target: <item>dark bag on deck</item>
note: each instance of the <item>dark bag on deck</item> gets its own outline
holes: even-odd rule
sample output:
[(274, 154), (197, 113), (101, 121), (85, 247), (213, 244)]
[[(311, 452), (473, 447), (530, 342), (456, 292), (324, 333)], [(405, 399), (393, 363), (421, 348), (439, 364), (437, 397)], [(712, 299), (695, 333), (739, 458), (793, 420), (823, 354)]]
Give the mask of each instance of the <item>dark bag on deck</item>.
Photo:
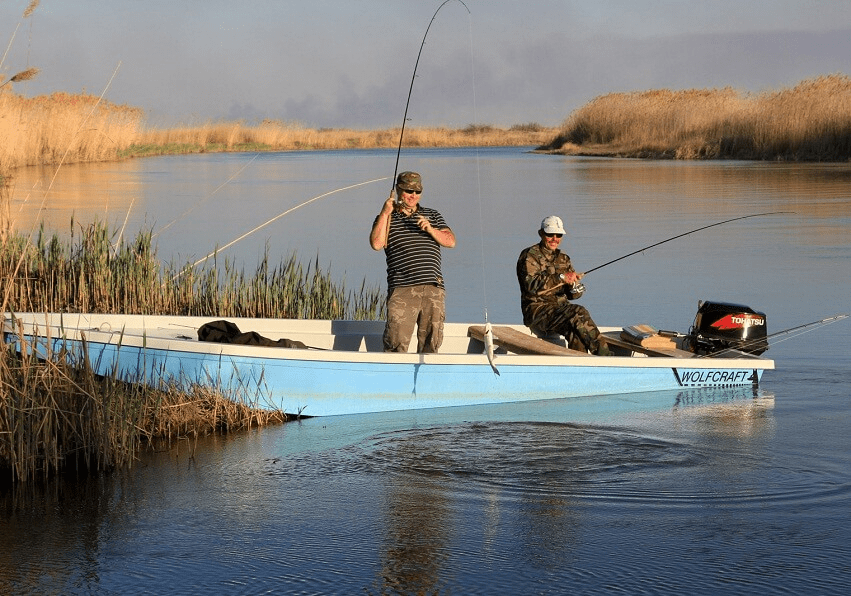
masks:
[(203, 325), (198, 330), (198, 339), (201, 341), (234, 344), (307, 349), (303, 342), (286, 339), (271, 340), (253, 331), (247, 332), (241, 332), (237, 325), (225, 320), (217, 320)]

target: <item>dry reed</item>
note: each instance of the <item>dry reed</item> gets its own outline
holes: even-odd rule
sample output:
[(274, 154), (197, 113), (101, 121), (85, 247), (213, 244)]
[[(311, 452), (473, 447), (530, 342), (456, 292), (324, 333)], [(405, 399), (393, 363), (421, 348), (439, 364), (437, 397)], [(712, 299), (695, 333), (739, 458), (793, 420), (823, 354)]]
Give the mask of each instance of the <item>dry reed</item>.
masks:
[[(3, 312), (55, 312), (84, 311), (110, 313), (181, 314), (221, 317), (229, 316), (373, 319), (383, 315), (383, 294), (362, 284), (359, 293), (348, 290), (315, 265), (303, 267), (294, 255), (273, 268), (265, 257), (253, 273), (247, 274), (227, 262), (219, 268), (214, 261), (205, 269), (162, 265), (151, 243), (151, 232), (139, 233), (135, 239), (119, 242), (102, 224), (93, 224), (63, 240), (40, 232), (34, 239), (9, 232), (0, 243), (0, 274)], [(141, 387), (94, 375), (85, 360), (69, 363), (65, 357), (40, 359), (4, 343), (0, 345), (0, 467), (13, 482), (42, 479), (57, 472), (106, 470), (130, 465), (138, 447), (162, 440), (170, 442), (196, 438), (213, 432), (235, 430), (282, 420), (285, 416), (239, 395), (222, 395), (208, 387), (196, 386), (188, 393), (171, 387)], [(8, 197), (8, 188), (0, 194)]]
[[(366, 130), (344, 129), (316, 129), (306, 128), (294, 123), (267, 120), (256, 126), (247, 126), (239, 122), (208, 123), (203, 126), (144, 131), (139, 134), (136, 142), (121, 152), (121, 156), (139, 156), (166, 153), (229, 151), (337, 150), (365, 148), (394, 148), (398, 146), (400, 129)], [(554, 129), (547, 129), (535, 124), (513, 126), (507, 129), (485, 126), (469, 126), (463, 129), (433, 128), (406, 128), (403, 144), (407, 147), (530, 146), (536, 146), (552, 136)]]
[(383, 316), (383, 292), (364, 284), (355, 292), (332, 280), (330, 274), (322, 270), (318, 260), (304, 267), (294, 253), (273, 267), (266, 255), (252, 273), (237, 269), (229, 259), (217, 265), (215, 257), (203, 270), (187, 265), (164, 265), (156, 253), (150, 232), (140, 232), (134, 239), (115, 242), (116, 234), (108, 231), (104, 224), (95, 223), (73, 232), (68, 240), (39, 231), (32, 242), (25, 235), (9, 233), (0, 247), (0, 278), (4, 281), (5, 309), (20, 312), (79, 312), (194, 315), (201, 316), (237, 316), (271, 318), (372, 319)]
[(237, 430), (284, 420), (283, 415), (236, 396), (226, 397), (209, 388), (196, 385), (187, 392), (166, 387), (151, 387), (126, 384), (113, 377), (97, 377), (86, 363), (69, 360), (67, 353), (50, 354), (45, 358), (36, 358), (25, 344), (19, 353), (10, 345), (0, 344), (0, 432), (0, 469), (6, 470), (11, 483), (44, 480), (56, 473), (100, 472), (131, 466), (137, 451), (145, 445), (169, 444), (218, 432)]
[(115, 160), (119, 151), (130, 146), (138, 133), (143, 112), (135, 108), (112, 104), (92, 95), (59, 93), (31, 98), (25, 98), (7, 90), (0, 93), (0, 171), (7, 175), (14, 169), (21, 166)]
[(851, 159), (851, 78), (838, 74), (806, 80), (789, 89), (755, 95), (742, 95), (731, 89), (669, 91), (659, 90), (631, 93), (615, 93), (599, 97), (572, 113), (562, 126), (560, 133), (539, 150), (567, 154), (574, 154), (687, 159), (717, 158), (730, 159), (841, 161)]
[[(25, 166), (114, 160), (140, 156), (202, 152), (247, 151), (334, 150), (360, 148), (393, 148), (398, 145), (400, 130), (311, 129), (292, 123), (267, 120), (253, 127), (241, 122), (216, 122), (194, 127), (179, 127), (157, 130), (144, 130), (144, 113), (141, 109), (112, 103), (87, 94), (54, 93), (50, 95), (26, 98), (5, 89), (0, 95), (0, 171), (7, 174), (16, 168)], [(553, 136), (555, 129), (548, 129), (535, 124), (524, 124), (505, 129), (488, 126), (471, 126), (458, 130), (443, 128), (406, 128), (404, 142), (407, 147), (526, 146), (537, 146)], [(28, 76), (34, 76), (38, 69), (30, 69)]]

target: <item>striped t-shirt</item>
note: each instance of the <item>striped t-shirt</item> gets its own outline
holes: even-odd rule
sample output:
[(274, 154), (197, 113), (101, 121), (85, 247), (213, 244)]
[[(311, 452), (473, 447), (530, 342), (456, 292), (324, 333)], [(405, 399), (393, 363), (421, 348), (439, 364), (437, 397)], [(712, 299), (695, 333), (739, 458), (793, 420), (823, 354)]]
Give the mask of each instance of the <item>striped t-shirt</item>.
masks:
[(387, 267), (388, 292), (397, 287), (429, 284), (444, 288), (444, 282), (441, 270), (441, 258), (440, 245), (426, 232), (420, 229), (417, 223), (419, 215), (428, 219), (432, 227), (439, 229), (448, 228), (441, 214), (436, 210), (418, 205), (417, 210), (410, 217), (395, 209), (391, 215), (390, 230), (385, 252)]

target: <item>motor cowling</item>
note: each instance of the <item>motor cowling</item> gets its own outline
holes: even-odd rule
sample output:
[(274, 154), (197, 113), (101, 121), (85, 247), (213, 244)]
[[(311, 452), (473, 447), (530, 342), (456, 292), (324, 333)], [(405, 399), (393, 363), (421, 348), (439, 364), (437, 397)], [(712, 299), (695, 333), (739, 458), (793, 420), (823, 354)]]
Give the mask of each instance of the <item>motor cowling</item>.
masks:
[(708, 301), (700, 301), (693, 325), (687, 338), (692, 351), (698, 354), (711, 354), (731, 349), (759, 355), (768, 349), (766, 317), (764, 313), (756, 311), (745, 305)]

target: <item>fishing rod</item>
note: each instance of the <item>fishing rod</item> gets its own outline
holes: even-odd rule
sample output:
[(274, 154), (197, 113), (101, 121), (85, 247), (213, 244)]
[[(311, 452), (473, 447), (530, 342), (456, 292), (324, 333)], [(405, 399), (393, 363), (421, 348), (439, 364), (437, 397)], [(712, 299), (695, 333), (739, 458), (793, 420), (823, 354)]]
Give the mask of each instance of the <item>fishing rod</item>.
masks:
[[(700, 358), (708, 358), (717, 356), (728, 352), (737, 351), (742, 351), (743, 349), (781, 335), (784, 335), (818, 325), (823, 326), (843, 320), (849, 317), (849, 314), (838, 314), (833, 316), (789, 328), (769, 334), (767, 336), (742, 343), (740, 346), (733, 348), (727, 348), (706, 354), (698, 356)], [(810, 331), (805, 331), (785, 339), (792, 339)], [(680, 334), (676, 334), (677, 337), (688, 337)]]
[(776, 212), (770, 212), (754, 214), (734, 218), (715, 223), (686, 232), (647, 246), (588, 270), (581, 274), (583, 277), (589, 273), (597, 270), (624, 259), (649, 249), (671, 241), (706, 229), (735, 221), (756, 217), (777, 214), (789, 214), (795, 212), (781, 211)]
[[(397, 178), (400, 156), (407, 117), (411, 96), (420, 58), (431, 26), (442, 7), (453, 0), (444, 0), (434, 13), (427, 27), (420, 46), (412, 76), (406, 103), (402, 123), (394, 171), (390, 196), (394, 197), (396, 178)], [(456, 0), (464, 6), (468, 13), (471, 12), (463, 0)]]
[[(775, 214), (787, 214), (795, 212), (782, 211), (777, 212), (770, 212), (755, 214), (733, 218), (701, 227), (672, 237), (639, 249), (595, 267), (577, 275), (577, 280), (574, 284), (574, 287), (581, 292), (584, 292), (584, 285), (578, 281), (582, 279), (589, 273), (649, 249), (682, 237), (710, 228), (735, 221), (750, 218)], [(564, 282), (541, 292), (538, 294), (546, 294), (557, 290), (569, 284)]]

